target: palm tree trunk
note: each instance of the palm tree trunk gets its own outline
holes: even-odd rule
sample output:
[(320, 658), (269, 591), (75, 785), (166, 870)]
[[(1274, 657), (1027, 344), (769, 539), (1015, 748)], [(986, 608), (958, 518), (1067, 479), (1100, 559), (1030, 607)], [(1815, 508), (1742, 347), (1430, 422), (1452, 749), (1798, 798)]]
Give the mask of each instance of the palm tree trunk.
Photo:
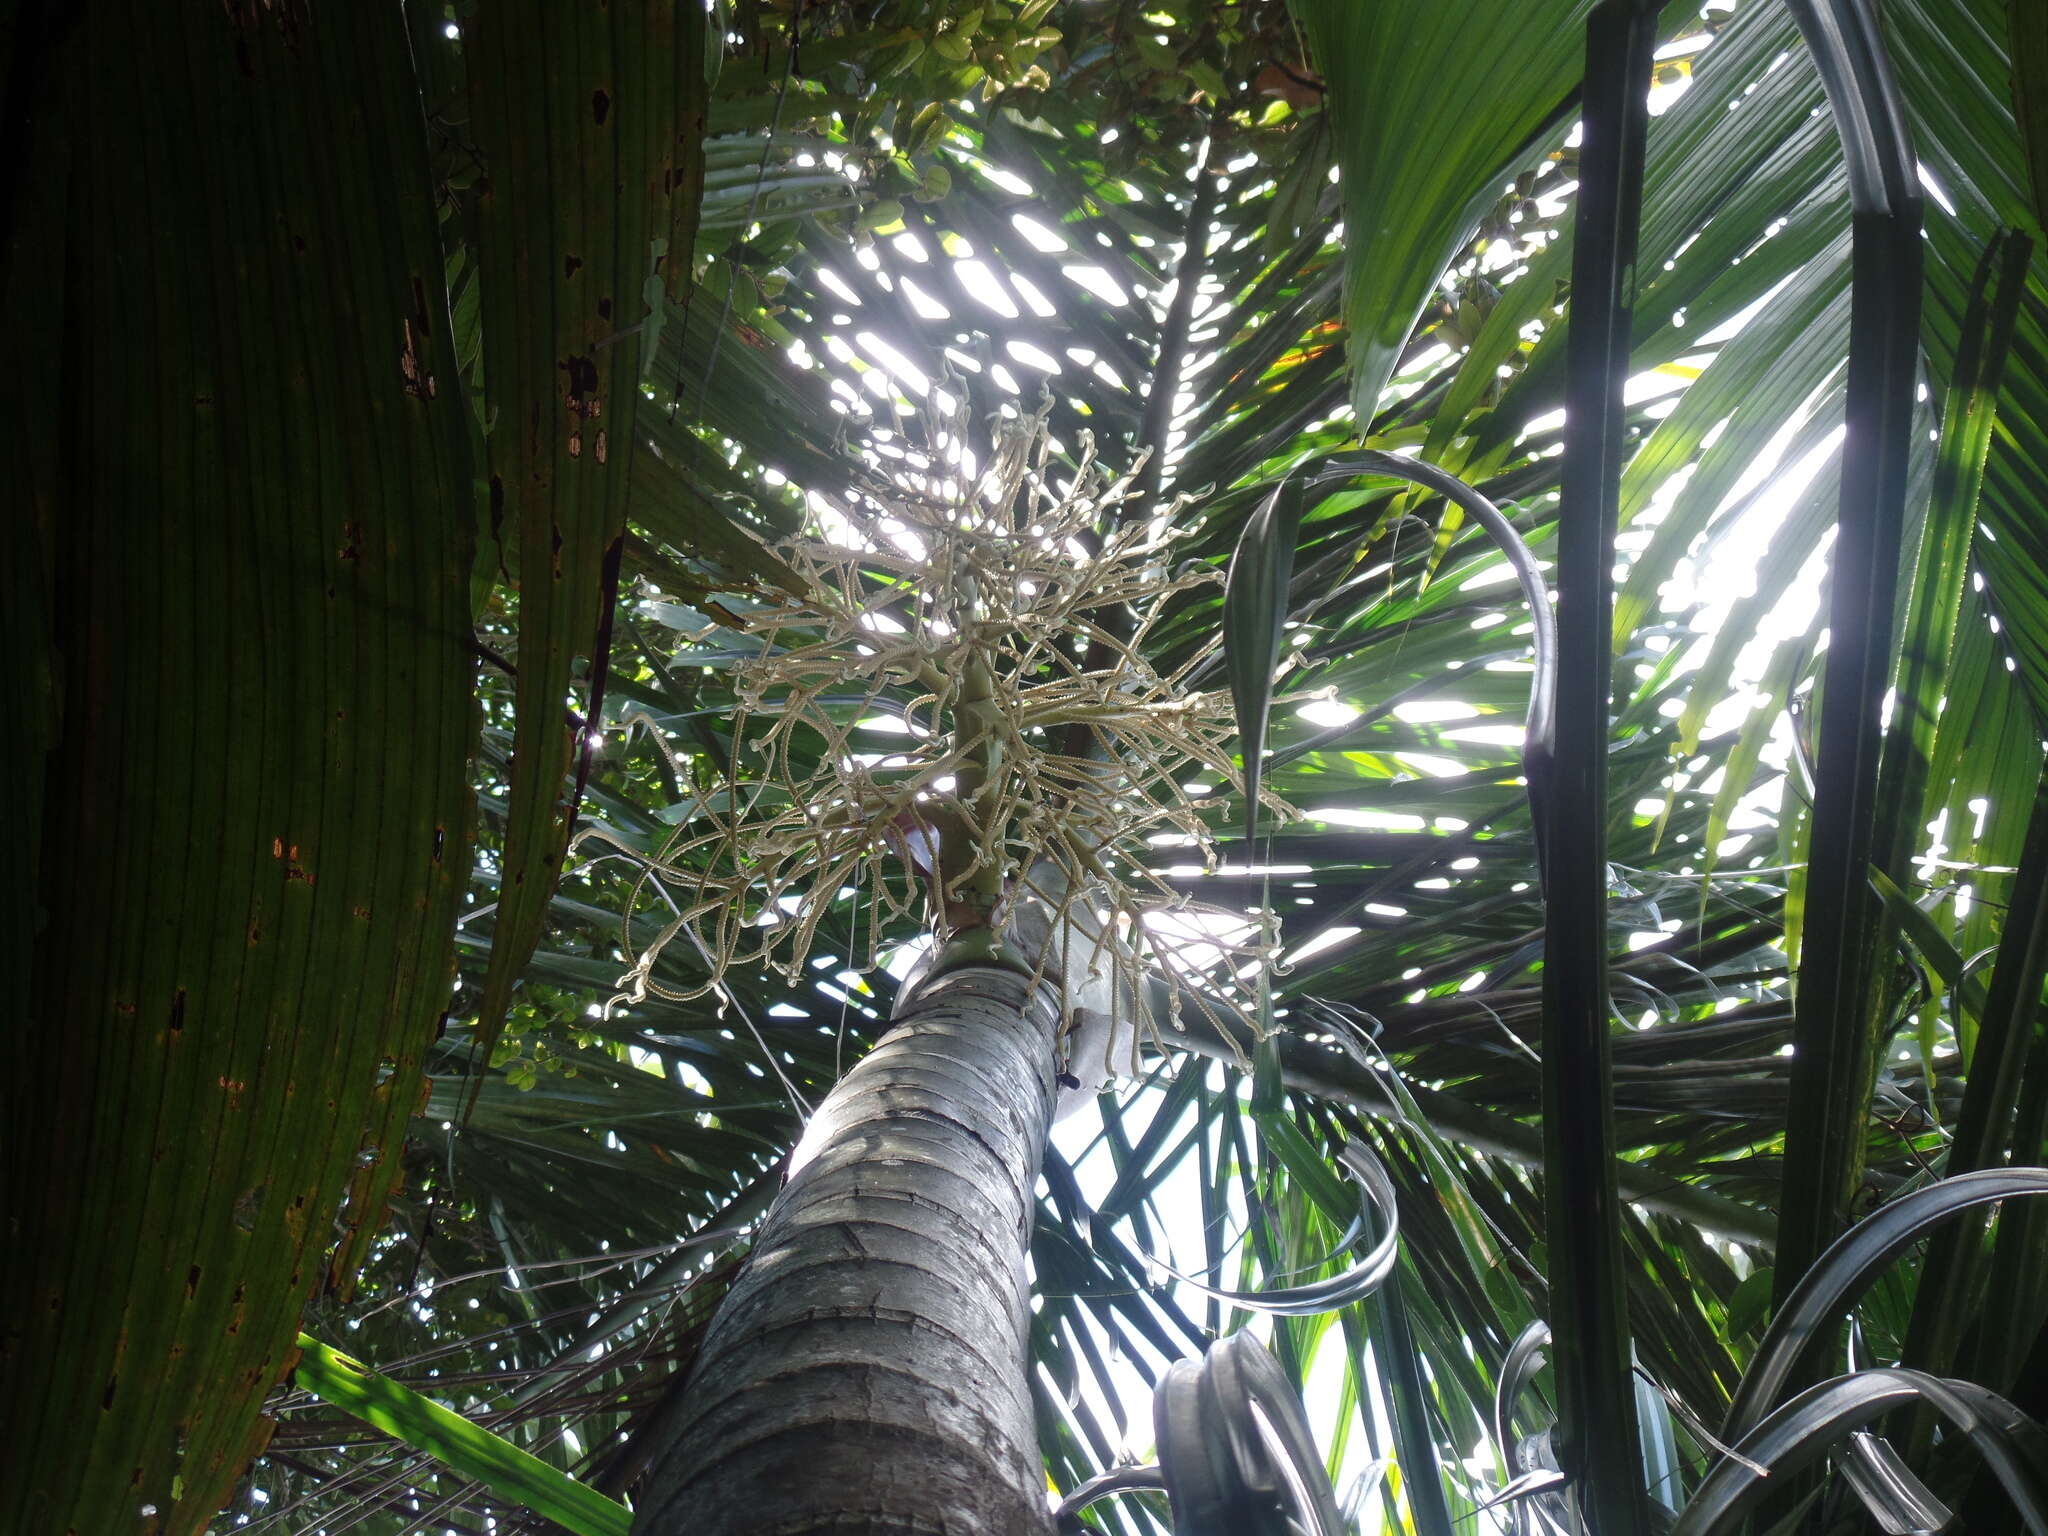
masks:
[(1024, 1264), (1037, 1176), (1054, 1105), (1057, 1008), (1018, 973), (972, 965), (906, 988), (892, 1031), (846, 1075), (816, 1113), (796, 1151), (793, 1171), (705, 1339), (675, 1431), (653, 1450), (653, 1481), (634, 1523), (635, 1536), (791, 1536), (806, 1532), (1029, 1536), (1051, 1530), (1028, 1379), (1029, 1296)]

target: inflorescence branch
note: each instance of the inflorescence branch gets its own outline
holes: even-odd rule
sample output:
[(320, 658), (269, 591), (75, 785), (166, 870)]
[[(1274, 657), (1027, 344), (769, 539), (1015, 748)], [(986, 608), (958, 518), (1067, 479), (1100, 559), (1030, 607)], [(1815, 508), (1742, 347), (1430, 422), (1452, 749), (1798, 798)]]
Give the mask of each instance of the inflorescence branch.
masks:
[[(1099, 466), (1087, 441), (1072, 467), (1055, 456), (1045, 410), (996, 422), (991, 461), (973, 473), (963, 414), (932, 409), (926, 417), (927, 447), (866, 480), (858, 522), (843, 516), (783, 552), (807, 591), (740, 617), (761, 648), (736, 668), (731, 761), (716, 765), (723, 783), (677, 810), (678, 830), (651, 858), (603, 831), (589, 831), (642, 864), (626, 927), (627, 972), (619, 1001), (703, 996), (736, 967), (770, 965), (795, 981), (833, 907), (865, 900), (867, 952), (848, 963), (873, 969), (883, 933), (920, 920), (941, 941), (979, 931), (996, 947), (1027, 892), (1045, 907), (1064, 951), (1062, 979), (1107, 977), (1132, 1025), (1156, 1035), (1145, 982), (1165, 978), (1175, 1015), (1183, 999), (1236, 1014), (1237, 974), (1271, 960), (1269, 937), (1243, 915), (1198, 906), (1145, 863), (1154, 844), (1192, 845), (1211, 868), (1216, 854), (1206, 816), (1225, 802), (1188, 785), (1194, 775), (1241, 790), (1229, 697), (1187, 686), (1204, 651), (1164, 675), (1146, 658), (1146, 640), (1174, 594), (1221, 580), (1209, 564), (1173, 564), (1173, 515), (1119, 519), (1136, 486)], [(710, 970), (702, 984), (676, 991), (654, 977), (664, 947), (686, 933)], [(655, 884), (671, 916), (650, 943), (636, 945), (630, 917)], [(877, 715), (893, 717), (894, 751), (860, 751), (852, 737)], [(626, 722), (646, 728), (683, 777), (679, 755), (648, 715)], [(1094, 750), (1082, 757), (1058, 750), (1083, 725)], [(1125, 639), (1104, 617), (1119, 606), (1133, 617)], [(1113, 658), (1104, 668), (1084, 667), (1091, 640)], [(1050, 957), (1026, 956), (1041, 975)]]

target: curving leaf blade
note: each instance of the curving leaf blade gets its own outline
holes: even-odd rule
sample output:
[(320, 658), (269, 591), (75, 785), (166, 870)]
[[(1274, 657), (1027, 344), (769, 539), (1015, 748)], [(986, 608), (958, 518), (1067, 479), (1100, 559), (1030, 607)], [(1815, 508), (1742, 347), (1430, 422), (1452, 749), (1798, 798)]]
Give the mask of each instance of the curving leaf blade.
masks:
[(460, 1414), (302, 1333), (297, 1339), (301, 1355), (293, 1373), (295, 1383), (327, 1403), (429, 1455), (509, 1501), (540, 1514), (578, 1536), (627, 1536), (631, 1523), (631, 1511)]
[(1315, 63), (1324, 76), (1345, 214), (1345, 308), (1352, 406), (1360, 424), (1368, 421), (1440, 279), (1501, 195), (1502, 178), (1566, 127), (1567, 103), (1581, 73), (1583, 24), (1590, 0), (1528, 0), (1507, 26), (1494, 0), (1293, 0), (1292, 9), (1307, 36)]
[(1256, 840), (1267, 719), (1283, 642), (1289, 590), (1306, 493), (1300, 481), (1288, 480), (1276, 485), (1247, 524), (1228, 566), (1224, 600), (1224, 649), (1227, 674), (1240, 735), (1245, 785), (1245, 840), (1248, 847)]
[(1970, 1172), (1918, 1189), (1882, 1208), (1842, 1235), (1806, 1272), (1786, 1298), (1756, 1352), (1730, 1407), (1724, 1432), (1732, 1438), (1752, 1430), (1773, 1407), (1798, 1368), (1819, 1352), (1834, 1322), (1896, 1257), (1931, 1231), (1968, 1210), (2008, 1198), (2048, 1196), (2048, 1169), (2008, 1168)]
[[(518, 980), (542, 933), (587, 775), (589, 744), (563, 715), (580, 656), (586, 658), (587, 723), (598, 725), (642, 407), (642, 381), (660, 301), (680, 298), (688, 282), (703, 167), (705, 12), (700, 6), (545, 4), (506, 0), (483, 8), (465, 28), (476, 142), (487, 169), (477, 203), (478, 263), (482, 292), (491, 515), (517, 542), (520, 628), (513, 762), (492, 956), (478, 1013), (478, 1047), (487, 1060)], [(573, 790), (566, 781), (581, 745), (583, 758)]]
[(473, 666), (465, 644), (471, 479), (418, 85), (400, 8), (108, 5), (66, 16), (24, 11), (8, 100), (25, 149), (12, 168), (0, 326), (43, 366), (12, 368), (0, 391), (18, 452), (5, 599), (21, 716), (9, 723), (7, 782), (40, 824), (9, 847), (21, 1028), (1, 1110), (0, 1205), (8, 1214), (0, 1286), (11, 1325), (0, 1405), (0, 1530), (199, 1532), (272, 1427), (260, 1414), (334, 1243), (377, 1230), (452, 969), (451, 930), (468, 862)]

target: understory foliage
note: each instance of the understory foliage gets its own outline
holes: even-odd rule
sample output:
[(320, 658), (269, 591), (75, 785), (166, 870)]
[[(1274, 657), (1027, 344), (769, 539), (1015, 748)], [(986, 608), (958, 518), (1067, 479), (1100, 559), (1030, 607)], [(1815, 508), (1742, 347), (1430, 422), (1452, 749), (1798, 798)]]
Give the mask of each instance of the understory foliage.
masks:
[[(1032, 1235), (1034, 1390), (1049, 1479), (1062, 1491), (1153, 1446), (1148, 1389), (1248, 1315), (1163, 1273), (1251, 1291), (1341, 1268), (1359, 1204), (1333, 1169), (1347, 1145), (1384, 1165), (1399, 1216), (1400, 1256), (1372, 1302), (1269, 1327), (1360, 1531), (1508, 1531), (1549, 1505), (1482, 1510), (1540, 1459), (1555, 1413), (1549, 1373), (1516, 1345), (1550, 1310), (1540, 1103), (1544, 918), (1522, 756), (1532, 624), (1505, 561), (1458, 510), (1422, 488), (1358, 476), (1310, 492), (1278, 618), (1284, 629), (1263, 778), (1279, 807), (1245, 845), (1241, 751), (1222, 684), (1222, 577), (1249, 522), (1280, 482), (1359, 444), (1430, 461), (1480, 489), (1555, 566), (1584, 5), (1391, 0), (1358, 12), (1422, 97), (1364, 93), (1340, 112), (1335, 6), (1198, 0), (890, 0), (882, 6), (729, 4), (705, 65), (704, 178), (686, 302), (652, 306), (634, 462), (605, 649), (571, 643), (576, 763), (558, 786), (576, 835), (500, 1037), (477, 1024), (516, 827), (514, 681), (544, 649), (516, 561), (481, 563), (477, 856), (457, 929), (461, 982), (392, 1212), (348, 1299), (316, 1303), (307, 1328), (617, 1498), (644, 1478), (646, 1429), (670, 1401), (811, 1109), (880, 1033), (917, 944), (994, 920), (1017, 881), (1086, 899), (1119, 965), (1179, 967), (1197, 997), (1272, 988), (1259, 1071), (1233, 1015), (1172, 1032), (1054, 1135)], [(1799, 962), (1810, 916), (1865, 892), (1810, 872), (1852, 275), (1848, 180), (1818, 71), (1780, 3), (1668, 6), (1654, 74), (1624, 411), (1605, 827), (1620, 1272), (1651, 1498), (1675, 1510), (1717, 1461), (1727, 1412), (1772, 1315)], [(1928, 192), (1917, 404), (1887, 760), (1919, 763), (1875, 809), (1880, 921), (1862, 1030), (1876, 1066), (1826, 1086), (1861, 1119), (1858, 1215), (1953, 1172), (2041, 1162), (2048, 1107), (2036, 893), (2048, 882), (2042, 743), (2048, 681), (2048, 266), (2041, 229), (2043, 46), (2024, 5), (1997, 0), (1887, 0), (1879, 7)], [(1885, 1267), (1854, 1312), (1853, 1357), (1977, 1381), (2041, 1413), (2048, 1223), (2015, 1200)], [(220, 1524), (255, 1530), (482, 1531), (516, 1518), (483, 1490), (284, 1386), (270, 1402), (278, 1427)], [(483, 354), (463, 17), (418, 39), (458, 357), (471, 379)], [(1939, 1497), (1984, 1519), (1982, 1465), (1952, 1436), (1898, 1432), (1896, 1446)], [(1097, 1504), (1084, 1520), (1118, 1533), (1167, 1530), (1165, 1500), (1144, 1492)], [(1839, 1477), (1814, 1492), (1815, 1528), (1855, 1530), (1863, 1508)], [(1451, 232), (1434, 258), (1406, 255), (1424, 229)], [(1364, 312), (1406, 327), (1358, 343)]]

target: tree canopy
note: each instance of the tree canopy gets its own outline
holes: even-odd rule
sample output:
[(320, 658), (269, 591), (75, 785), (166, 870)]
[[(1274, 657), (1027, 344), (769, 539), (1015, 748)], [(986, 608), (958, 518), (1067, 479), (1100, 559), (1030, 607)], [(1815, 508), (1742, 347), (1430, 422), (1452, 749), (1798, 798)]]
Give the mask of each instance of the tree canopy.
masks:
[[(486, 1531), (522, 1518), (478, 1473), (388, 1438), (285, 1374), (293, 1318), (324, 1340), (612, 1498), (627, 1498), (812, 1110), (882, 1033), (925, 930), (913, 839), (813, 890), (800, 964), (731, 963), (675, 923), (694, 871), (725, 857), (745, 899), (754, 855), (718, 842), (770, 736), (788, 784), (891, 771), (918, 742), (917, 688), (834, 673), (779, 736), (748, 670), (818, 583), (798, 536), (830, 539), (884, 621), (931, 549), (889, 501), (1000, 456), (1006, 423), (1043, 412), (1050, 483), (1102, 468), (1101, 541), (1171, 531), (1136, 616), (1124, 595), (1057, 639), (1077, 675), (1124, 664), (1231, 701), (1124, 874), (1158, 909), (1126, 924), (1184, 968), (1242, 985), (1242, 1015), (1154, 1020), (1100, 1097), (1071, 1090), (1036, 1193), (1032, 1388), (1049, 1482), (1063, 1494), (1155, 1445), (1146, 1390), (1249, 1316), (1229, 1298), (1345, 1272), (1360, 1223), (1398, 1218), (1398, 1258), (1372, 1298), (1263, 1331), (1361, 1530), (1507, 1530), (1555, 1515), (1545, 1432), (1585, 1435), (1587, 1408), (1538, 1352), (1570, 1279), (1633, 1396), (1648, 1496), (1674, 1510), (1702, 1488), (1797, 1281), (1849, 1222), (1953, 1175), (2045, 1161), (2048, 639), (2048, 24), (2018, 0), (1492, 6), (1483, 0), (951, 0), (590, 7), (484, 0), (377, 13), (124, 6), (19, 30), (37, 157), (10, 196), (7, 319), (57, 370), (10, 383), (39, 556), (8, 576), (33, 891), (12, 925), (33, 987), (9, 1198), (47, 1231), (122, 1230), (138, 1262), (109, 1305), (79, 1301), (106, 1254), (79, 1241), (49, 1274), (9, 1276), (15, 1316), (71, 1298), (34, 1356), (115, 1427), (55, 1456), (82, 1483), (136, 1457), (169, 1489), (168, 1404), (189, 1397), (172, 1529), (272, 1530)], [(1850, 1360), (1969, 1380), (2044, 1414), (2047, 1207), (2019, 1200), (1868, 1260)], [(1800, 26), (1841, 12), (1877, 17), (1911, 172), (1876, 209), (1884, 162)], [(1892, 1429), (1918, 1491), (1974, 1514), (2001, 1496), (1960, 1435)], [(1516, 550), (1559, 597), (1554, 760), (1532, 757), (1540, 655)], [(1592, 1112), (1545, 1119), (1567, 1065), (1560, 996), (1601, 999)], [(1584, 358), (1607, 346), (1614, 528), (1571, 518), (1590, 503)], [(1614, 1179), (1610, 1252), (1560, 1251), (1555, 1218), (1587, 1165)], [(1845, 1523), (1886, 1447), (1857, 1441), (1815, 1508)], [(1171, 1530), (1165, 1498), (1143, 1490), (1082, 1517), (1113, 1531)], [(1636, 209), (1588, 209), (1626, 179), (1629, 104), (1647, 104)], [(1865, 1418), (1921, 1390), (1898, 1372), (1826, 1412)], [(1625, 12), (1641, 36), (1589, 73), (1587, 35)], [(1866, 273), (1893, 216), (1893, 329)], [(1386, 1207), (1343, 1182), (1347, 1146), (1384, 1169)], [(1901, 514), (1891, 566), (1860, 518), (1890, 494)], [(300, 1081), (331, 1104), (319, 1137), (288, 1129)], [(1037, 729), (1085, 757), (1089, 721), (1052, 714)], [(1247, 838), (1245, 769), (1275, 797)], [(1558, 948), (1560, 904), (1582, 916), (1583, 955)], [(189, 993), (207, 1053), (176, 1054)], [(148, 266), (136, 209), (173, 235)], [(253, 1121), (229, 1082), (280, 1091)], [(185, 1376), (123, 1362), (190, 1349)]]

